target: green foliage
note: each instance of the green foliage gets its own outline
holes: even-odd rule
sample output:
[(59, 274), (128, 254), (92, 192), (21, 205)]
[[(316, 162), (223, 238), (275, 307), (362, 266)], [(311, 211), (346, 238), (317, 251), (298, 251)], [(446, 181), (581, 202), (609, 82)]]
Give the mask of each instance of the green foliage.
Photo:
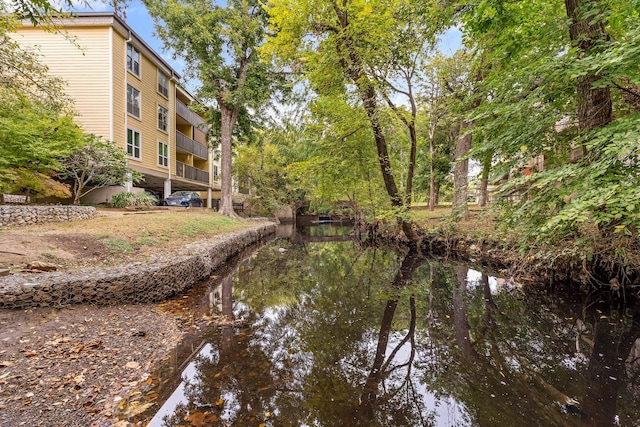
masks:
[(19, 103), (21, 99), (28, 99), (35, 104), (39, 104), (59, 111), (59, 115), (72, 114), (72, 102), (65, 92), (65, 85), (62, 79), (50, 75), (48, 68), (40, 62), (40, 50), (36, 47), (23, 47), (19, 42), (19, 38), (14, 39), (9, 35), (15, 30), (19, 17), (3, 9), (0, 4), (0, 61), (2, 65), (0, 69), (0, 95), (3, 100), (9, 103)]
[(592, 159), (583, 159), (577, 163), (566, 163), (544, 172), (513, 180), (505, 190), (525, 187), (529, 197), (510, 213), (509, 220), (516, 224), (525, 225), (529, 236), (539, 240), (555, 243), (564, 238), (575, 236), (580, 232), (599, 231), (605, 233), (627, 232), (636, 236), (640, 227), (640, 191), (640, 160), (637, 150), (640, 133), (637, 128), (640, 113), (634, 113), (614, 121), (611, 125), (585, 136), (585, 144), (590, 153), (599, 153)]
[[(0, 79), (0, 171), (0, 191), (21, 193), (34, 196), (69, 197), (69, 188), (57, 181), (57, 172), (61, 167), (60, 159), (74, 152), (82, 143), (81, 129), (73, 121), (72, 103), (64, 91), (64, 83), (61, 79), (50, 76), (47, 67), (40, 63), (40, 52), (35, 48), (25, 48), (9, 35), (13, 31), (21, 18), (28, 18), (34, 23), (51, 23), (51, 14), (59, 11), (46, 0), (26, 1), (19, 0), (0, 5)], [(67, 6), (72, 3), (64, 1)]]
[(85, 136), (84, 147), (64, 159), (61, 176), (72, 182), (72, 192), (74, 204), (78, 204), (81, 197), (96, 189), (116, 185), (123, 185), (128, 179), (135, 183), (139, 182), (142, 178), (140, 173), (129, 168), (124, 150), (115, 146), (112, 142), (104, 140), (98, 136), (90, 134)]
[(43, 174), (49, 176), (54, 172), (60, 170), (63, 166), (60, 160), (78, 149), (82, 143), (82, 136), (81, 129), (74, 123), (71, 115), (63, 114), (55, 107), (39, 100), (22, 95), (9, 93), (0, 87), (0, 97), (4, 100), (0, 105), (0, 190), (4, 191), (14, 183), (17, 175), (25, 176), (25, 173)]
[[(408, 131), (413, 129), (415, 114), (414, 104), (408, 112), (398, 108), (391, 99), (391, 93), (401, 93), (413, 102), (412, 84), (415, 84), (413, 77), (423, 58), (422, 44), (431, 40), (441, 23), (430, 18), (424, 11), (434, 9), (443, 12), (442, 8), (429, 2), (428, 5), (403, 1), (343, 2), (339, 4), (325, 0), (293, 1), (276, 0), (267, 4), (271, 34), (261, 52), (284, 68), (304, 76), (310, 87), (318, 96), (317, 105), (335, 104), (339, 109), (350, 109), (349, 120), (357, 120), (347, 132), (338, 132), (338, 140), (322, 137), (334, 146), (345, 142), (343, 138), (357, 133), (361, 138), (358, 144), (372, 146), (375, 151), (359, 148), (354, 151), (358, 155), (368, 150), (367, 157), (357, 156), (358, 163), (349, 163), (349, 174), (342, 174), (348, 161), (354, 159), (354, 155), (347, 155), (322, 170), (333, 169), (338, 180), (335, 189), (346, 189), (340, 178), (361, 178), (361, 168), (366, 168), (368, 176), (362, 181), (372, 195), (386, 194), (387, 201), (366, 206), (369, 212), (392, 205), (405, 232), (410, 239), (416, 238), (403, 219), (406, 197), (412, 181), (414, 151), (404, 149), (408, 135), (396, 130), (405, 126)], [(374, 173), (370, 168), (371, 160), (378, 162), (378, 172)], [(331, 122), (318, 119), (318, 126), (332, 126)], [(353, 182), (359, 193), (367, 189)], [(410, 138), (412, 149), (417, 143), (416, 138)], [(382, 184), (383, 193), (372, 189)], [(390, 152), (398, 153), (398, 158), (391, 159)], [(346, 194), (351, 201), (356, 201), (352, 194)], [(380, 106), (386, 102), (391, 111)], [(404, 189), (397, 183), (408, 182)], [(367, 122), (366, 130), (359, 128)], [(345, 122), (344, 118), (339, 118), (338, 123)], [(324, 114), (331, 115), (325, 107)]]
[[(484, 0), (475, 7), (466, 9), (462, 15), (467, 43), (474, 48), (476, 59), (487, 67), (480, 93), (482, 101), (469, 117), (475, 120), (473, 157), (486, 159), (489, 155), (498, 164), (493, 177), (512, 175), (535, 158), (544, 158), (544, 169), (528, 176), (517, 176), (501, 189), (503, 195), (514, 194), (521, 195), (521, 201), (505, 205), (503, 223), (515, 229), (523, 249), (541, 243), (582, 245), (617, 234), (637, 239), (639, 222), (637, 212), (640, 205), (637, 149), (639, 138), (637, 126), (638, 119), (640, 46), (638, 12), (623, 1), (593, 2), (578, 2), (581, 17), (589, 16), (592, 23), (603, 21), (606, 37), (595, 39), (592, 49), (576, 40), (570, 40), (565, 5), (555, 0), (514, 2), (508, 3), (491, 0)], [(596, 82), (588, 89), (607, 88), (612, 90), (613, 120), (591, 130), (583, 122), (586, 99), (576, 84), (589, 78)]]
[(31, 199), (36, 198), (52, 197), (64, 199), (71, 197), (71, 193), (68, 185), (56, 180), (57, 177), (52, 172), (51, 175), (22, 168), (10, 170), (11, 183), (7, 185), (6, 190), (9, 193), (29, 195)]
[(130, 208), (143, 209), (152, 207), (156, 201), (155, 197), (146, 192), (122, 192), (112, 196), (110, 205), (115, 208)]
[(69, 8), (88, 5), (87, 0), (82, 0), (78, 3), (71, 0), (66, 0), (55, 2), (51, 2), (47, 0), (12, 0), (9, 2), (3, 2), (2, 6), (10, 10), (15, 17), (19, 19), (29, 19), (33, 25), (53, 25), (52, 17), (63, 15), (67, 15), (64, 9)]

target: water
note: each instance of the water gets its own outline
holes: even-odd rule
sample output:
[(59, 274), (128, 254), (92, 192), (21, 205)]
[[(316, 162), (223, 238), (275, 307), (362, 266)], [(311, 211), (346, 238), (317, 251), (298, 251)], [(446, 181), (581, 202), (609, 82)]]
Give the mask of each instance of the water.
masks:
[(256, 252), (231, 275), (216, 282), (203, 297), (210, 315), (225, 315), (223, 325), (206, 331), (189, 362), (179, 371), (180, 377), (162, 392), (169, 395), (148, 425), (153, 426), (203, 425), (266, 426), (640, 426), (640, 368), (640, 314), (629, 297), (625, 303), (612, 304), (592, 296), (520, 289), (507, 280), (491, 277), (462, 264), (450, 264), (378, 248), (362, 248), (352, 241), (327, 242), (327, 235), (337, 235), (337, 230), (322, 226), (296, 234), (290, 240), (280, 239)]

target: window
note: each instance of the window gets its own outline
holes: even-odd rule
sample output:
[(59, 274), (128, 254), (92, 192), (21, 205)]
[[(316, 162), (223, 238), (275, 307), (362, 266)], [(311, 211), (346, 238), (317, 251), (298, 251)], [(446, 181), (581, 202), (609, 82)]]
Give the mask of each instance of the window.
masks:
[(130, 85), (127, 85), (127, 112), (135, 117), (140, 118), (140, 110), (141, 102), (140, 91)]
[(128, 156), (133, 158), (140, 159), (141, 157), (141, 141), (140, 132), (136, 131), (132, 129), (127, 129), (127, 139), (126, 152)]
[(217, 165), (213, 165), (213, 178), (214, 180), (218, 180), (218, 167)]
[(138, 50), (131, 44), (127, 44), (127, 69), (137, 76), (140, 77), (140, 54)]
[(168, 122), (168, 110), (164, 107), (162, 105), (158, 105), (158, 128), (163, 131), (167, 132)]
[(158, 163), (159, 165), (164, 167), (168, 167), (168, 144), (164, 142), (160, 141), (158, 141)]
[(158, 71), (158, 92), (164, 96), (166, 98), (168, 98), (168, 94), (169, 80), (167, 76), (159, 70)]

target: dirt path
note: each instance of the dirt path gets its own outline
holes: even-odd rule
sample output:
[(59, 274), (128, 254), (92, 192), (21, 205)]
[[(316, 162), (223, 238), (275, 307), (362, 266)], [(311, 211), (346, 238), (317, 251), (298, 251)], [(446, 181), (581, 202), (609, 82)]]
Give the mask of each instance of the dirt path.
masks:
[[(164, 359), (180, 339), (183, 332), (170, 313), (161, 311), (157, 304), (102, 307), (74, 306), (59, 309), (48, 308), (19, 311), (0, 310), (0, 426), (110, 426), (118, 423), (118, 417), (130, 410), (134, 411), (145, 403), (136, 399), (137, 404), (130, 407), (129, 401), (144, 392), (149, 399), (153, 398), (153, 383), (147, 382), (150, 369), (154, 362)], [(118, 425), (129, 425), (125, 421)]]

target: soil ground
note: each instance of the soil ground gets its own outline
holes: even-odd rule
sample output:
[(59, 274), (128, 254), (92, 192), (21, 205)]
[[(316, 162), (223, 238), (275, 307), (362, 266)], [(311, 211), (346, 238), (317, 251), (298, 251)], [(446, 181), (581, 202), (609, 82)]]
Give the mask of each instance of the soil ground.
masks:
[[(125, 305), (101, 307), (84, 305), (18, 310), (0, 309), (0, 427), (31, 426), (134, 426), (126, 420), (148, 408), (155, 398), (155, 380), (149, 375), (157, 364), (168, 357), (180, 341), (196, 327), (199, 320), (187, 313), (187, 306), (179, 298), (159, 304)], [(155, 253), (178, 250), (184, 245), (202, 239), (255, 226), (255, 222), (234, 221), (205, 210), (188, 211), (181, 209), (135, 213), (127, 211), (100, 210), (97, 218), (86, 221), (2, 229), (0, 233), (0, 267), (15, 273), (29, 270), (28, 265), (35, 260), (55, 264), (60, 271), (86, 267), (145, 260)]]
[(0, 229), (0, 268), (8, 268), (13, 272), (19, 272), (27, 268), (28, 264), (34, 261), (40, 261), (56, 264), (58, 272), (90, 266), (110, 265), (135, 261), (143, 261), (153, 254), (163, 252), (176, 250), (189, 243), (215, 235), (238, 230), (249, 226), (246, 222), (234, 221), (204, 209), (158, 208), (150, 211), (133, 211), (110, 209), (99, 209), (97, 217), (92, 220), (27, 226)]

